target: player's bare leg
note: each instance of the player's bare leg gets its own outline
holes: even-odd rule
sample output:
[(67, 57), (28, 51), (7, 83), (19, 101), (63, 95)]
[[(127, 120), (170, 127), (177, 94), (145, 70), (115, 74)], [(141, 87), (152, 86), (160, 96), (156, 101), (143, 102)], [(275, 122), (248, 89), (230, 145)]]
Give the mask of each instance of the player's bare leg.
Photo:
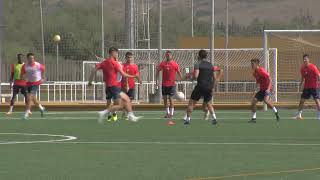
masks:
[(207, 108), (209, 113), (210, 113), (211, 117), (212, 125), (216, 125), (217, 123), (216, 116), (213, 105), (212, 106), (212, 102), (207, 102), (209, 103), (206, 103)]
[(272, 109), (275, 114), (276, 118), (277, 121), (281, 120), (280, 119), (278, 112), (278, 111), (275, 106), (271, 103), (271, 99), (270, 96), (265, 96), (264, 99), (265, 104), (266, 103), (268, 107)]
[(168, 105), (168, 96), (167, 95), (163, 95), (164, 106), (165, 108), (166, 113), (165, 118), (170, 118), (170, 109)]
[(257, 106), (258, 100), (255, 98), (253, 98), (251, 102), (252, 117), (252, 119), (248, 122), (251, 123), (256, 123), (256, 113), (257, 109), (256, 104)]
[(207, 103), (203, 102), (202, 106), (204, 114), (204, 120), (207, 120), (205, 121), (209, 120), (210, 116), (210, 111), (208, 109)]
[(188, 105), (186, 114), (184, 118), (184, 123), (185, 125), (189, 125), (191, 120), (191, 115), (197, 102), (197, 101), (190, 99)]
[(301, 98), (299, 104), (298, 111), (295, 117), (296, 119), (301, 120), (303, 119), (302, 115), (304, 104), (306, 100), (307, 99)]
[(109, 108), (99, 112), (99, 117), (98, 122), (101, 123), (102, 123), (104, 118), (106, 114), (116, 112), (114, 111), (119, 111), (125, 109), (128, 113), (128, 119), (133, 122), (137, 122), (141, 117), (136, 117), (133, 112), (132, 107), (132, 105), (130, 99), (125, 93), (122, 92), (120, 93), (119, 104), (113, 106)]
[(314, 99), (317, 107), (317, 119), (320, 120), (320, 100), (318, 99)]
[(169, 118), (168, 125), (175, 125), (176, 123), (172, 120), (174, 111), (174, 101), (172, 96), (167, 96), (169, 100), (169, 113), (167, 117)]
[(8, 113), (7, 111), (7, 115), (11, 115), (12, 114), (15, 101), (16, 97), (16, 93), (13, 93), (10, 103), (10, 107)]

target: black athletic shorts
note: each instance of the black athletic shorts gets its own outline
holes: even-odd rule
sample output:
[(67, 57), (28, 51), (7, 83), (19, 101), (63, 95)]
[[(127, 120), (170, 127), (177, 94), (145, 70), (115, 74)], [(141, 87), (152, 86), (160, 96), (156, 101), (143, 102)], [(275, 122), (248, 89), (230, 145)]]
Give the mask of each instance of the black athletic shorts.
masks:
[(314, 88), (309, 88), (307, 89), (303, 89), (303, 94), (302, 92), (301, 98), (306, 99), (310, 99), (311, 95), (314, 99), (320, 99), (318, 91), (318, 89)]
[(265, 91), (267, 90), (262, 90), (258, 91), (255, 95), (255, 98), (259, 101), (264, 101), (264, 99), (266, 96), (270, 96), (271, 94), (272, 93)]
[(120, 98), (120, 96), (121, 88), (119, 87), (114, 86), (110, 87), (106, 87), (106, 99), (108, 100), (112, 100), (110, 99), (115, 100), (116, 100)]
[(125, 93), (127, 94), (131, 101), (132, 99), (133, 101), (135, 94), (135, 89), (133, 88), (134, 89), (130, 89), (126, 92)]
[(19, 92), (24, 95), (26, 96), (26, 87), (25, 86), (13, 85), (12, 92), (13, 90), (13, 96), (17, 95), (18, 93), (19, 95)]
[(211, 101), (213, 96), (212, 95), (212, 89), (210, 88), (205, 88), (199, 87), (197, 84), (194, 89), (191, 95), (191, 99), (197, 101), (199, 101), (203, 96), (203, 102), (206, 103), (210, 102)]
[(174, 86), (162, 86), (162, 95), (165, 96), (174, 96), (176, 93), (176, 87)]

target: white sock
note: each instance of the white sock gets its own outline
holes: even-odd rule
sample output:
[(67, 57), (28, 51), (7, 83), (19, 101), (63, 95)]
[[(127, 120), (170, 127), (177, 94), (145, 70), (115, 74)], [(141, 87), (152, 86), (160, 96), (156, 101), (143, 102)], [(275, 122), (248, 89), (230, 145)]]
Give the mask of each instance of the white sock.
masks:
[(302, 116), (302, 112), (304, 111), (301, 110), (297, 112), (297, 116), (301, 117)]
[(211, 114), (213, 119), (216, 119), (216, 115), (214, 111), (213, 110), (212, 114)]
[(128, 116), (132, 116), (130, 117), (135, 116), (133, 112), (128, 112)]
[(170, 114), (170, 110), (168, 106), (166, 109), (166, 114)]
[(256, 112), (253, 112), (252, 117), (254, 119), (256, 119)]
[(171, 108), (170, 113), (173, 117), (174, 112), (174, 108)]
[(278, 112), (275, 106), (274, 108), (273, 106), (272, 111), (273, 109), (274, 113), (277, 113)]
[(42, 110), (45, 108), (40, 104), (39, 103), (39, 108)]
[(317, 111), (317, 119), (320, 120), (320, 111)]
[(31, 110), (27, 110), (26, 113), (31, 113)]
[(187, 120), (188, 117), (186, 113), (183, 119), (186, 120)]
[(105, 110), (98, 112), (102, 114), (105, 115), (109, 113), (109, 110), (105, 109), (107, 110)]
[(13, 106), (10, 106), (9, 111), (10, 112), (14, 111), (13, 110)]

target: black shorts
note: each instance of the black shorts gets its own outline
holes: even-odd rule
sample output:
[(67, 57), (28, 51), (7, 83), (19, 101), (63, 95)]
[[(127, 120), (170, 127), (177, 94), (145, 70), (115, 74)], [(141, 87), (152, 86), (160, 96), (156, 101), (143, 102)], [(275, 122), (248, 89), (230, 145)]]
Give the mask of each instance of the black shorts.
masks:
[(19, 94), (19, 92), (24, 95), (26, 96), (26, 87), (25, 86), (13, 85), (12, 92), (13, 92), (13, 96), (14, 96), (18, 94)]
[(39, 90), (39, 87), (41, 86), (37, 85), (31, 85), (33, 86), (28, 86), (27, 89), (28, 93), (35, 95), (36, 95)]
[(114, 86), (110, 87), (106, 87), (106, 99), (108, 100), (112, 100), (110, 99), (115, 100), (116, 100), (120, 98), (120, 96), (121, 88), (119, 87)]
[(303, 89), (303, 94), (302, 92), (301, 98), (306, 99), (310, 99), (311, 95), (314, 99), (320, 99), (318, 91), (318, 89), (314, 88), (309, 88), (307, 89)]
[(255, 95), (255, 97), (258, 101), (262, 102), (260, 101), (264, 101), (264, 99), (266, 96), (270, 96), (271, 94), (272, 93), (265, 91), (267, 90), (262, 90), (258, 91)]
[(133, 88), (134, 89), (130, 89), (126, 92), (125, 92), (128, 96), (130, 99), (131, 100), (133, 100), (135, 96), (135, 89)]
[(194, 89), (191, 95), (191, 99), (197, 101), (199, 101), (203, 96), (203, 102), (206, 103), (210, 102), (211, 101), (213, 96), (212, 95), (212, 89), (210, 88), (204, 88), (200, 87), (197, 85)]
[(162, 95), (165, 96), (174, 96), (176, 93), (176, 87), (174, 86), (162, 86)]

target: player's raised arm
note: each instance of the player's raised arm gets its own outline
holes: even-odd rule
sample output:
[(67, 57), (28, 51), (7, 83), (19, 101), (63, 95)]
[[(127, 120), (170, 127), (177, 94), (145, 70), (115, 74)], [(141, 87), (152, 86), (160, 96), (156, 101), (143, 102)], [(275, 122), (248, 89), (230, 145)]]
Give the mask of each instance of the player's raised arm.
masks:
[(98, 64), (97, 64), (95, 68), (93, 68), (90, 74), (89, 79), (88, 86), (91, 86), (92, 84), (92, 82), (97, 71), (101, 69), (101, 63), (100, 63)]
[(159, 75), (160, 71), (162, 71), (162, 63), (159, 63), (161, 64), (157, 67), (156, 74), (156, 78), (155, 76), (156, 81), (156, 85), (158, 85)]

